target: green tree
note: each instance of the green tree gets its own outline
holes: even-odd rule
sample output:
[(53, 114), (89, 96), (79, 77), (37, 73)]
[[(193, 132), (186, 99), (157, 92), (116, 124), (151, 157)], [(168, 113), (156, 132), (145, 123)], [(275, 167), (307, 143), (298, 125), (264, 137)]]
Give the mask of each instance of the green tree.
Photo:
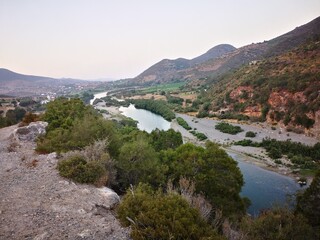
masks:
[(157, 129), (151, 132), (151, 143), (155, 150), (158, 151), (165, 150), (170, 148), (174, 149), (183, 144), (182, 136), (180, 132), (177, 132), (172, 129), (170, 129), (166, 131), (161, 131)]
[(157, 155), (157, 154), (146, 138), (138, 137), (135, 141), (129, 142), (124, 143), (120, 150), (119, 156), (116, 162), (118, 173), (118, 181), (120, 190), (124, 190), (131, 185), (136, 185), (140, 182), (148, 183), (157, 188), (160, 184), (164, 184), (166, 168), (163, 164), (161, 164)]
[(165, 152), (161, 152), (161, 161), (170, 167), (167, 175), (168, 179), (172, 179), (174, 184), (177, 184), (181, 176), (194, 180), (196, 188), (196, 192), (201, 193), (209, 200), (212, 205), (217, 207), (223, 211), (224, 215), (228, 216), (235, 214), (241, 214), (245, 212), (245, 204), (239, 195), (243, 182), (244, 184), (242, 175), (235, 161), (227, 155), (225, 151), (221, 149), (215, 144), (207, 141), (206, 148), (199, 147), (189, 143), (182, 145), (174, 150), (169, 150)]

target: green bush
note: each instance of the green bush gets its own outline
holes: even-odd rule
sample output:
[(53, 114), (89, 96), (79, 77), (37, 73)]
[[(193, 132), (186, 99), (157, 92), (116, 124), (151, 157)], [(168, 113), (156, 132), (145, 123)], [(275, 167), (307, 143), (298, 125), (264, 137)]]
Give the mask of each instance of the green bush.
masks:
[(201, 141), (208, 139), (206, 138), (208, 137), (204, 134), (200, 132), (198, 132), (194, 130), (190, 131), (190, 133), (191, 133), (195, 136)]
[(246, 132), (245, 137), (249, 137), (252, 138), (256, 137), (256, 133), (251, 131), (247, 131), (249, 132)]
[(93, 161), (87, 162), (84, 157), (79, 155), (75, 155), (67, 159), (59, 161), (58, 165), (58, 169), (61, 176), (72, 179), (73, 180), (80, 183), (86, 183), (99, 185), (99, 182), (100, 184), (102, 178), (106, 178), (106, 171), (101, 163), (97, 161)]
[(191, 130), (192, 129), (184, 119), (180, 117), (177, 117), (176, 119), (179, 125), (180, 125), (187, 130)]
[(219, 122), (221, 123), (216, 124), (215, 129), (216, 129), (224, 133), (226, 133), (234, 135), (243, 131), (243, 129), (239, 126), (234, 126), (228, 123), (223, 122)]
[(218, 235), (214, 229), (201, 218), (199, 212), (193, 208), (178, 194), (165, 194), (160, 191), (154, 192), (149, 186), (140, 184), (134, 191), (128, 191), (117, 210), (118, 217), (123, 225), (131, 227), (131, 237), (135, 240), (164, 239), (192, 239), (196, 240), (207, 239), (225, 239)]
[(246, 239), (251, 240), (275, 240), (294, 239), (298, 240), (311, 239), (317, 239), (312, 229), (308, 224), (306, 219), (300, 215), (294, 215), (290, 210), (278, 208), (266, 211), (259, 215), (258, 219), (252, 219), (246, 218), (242, 223), (242, 231), (247, 235)]

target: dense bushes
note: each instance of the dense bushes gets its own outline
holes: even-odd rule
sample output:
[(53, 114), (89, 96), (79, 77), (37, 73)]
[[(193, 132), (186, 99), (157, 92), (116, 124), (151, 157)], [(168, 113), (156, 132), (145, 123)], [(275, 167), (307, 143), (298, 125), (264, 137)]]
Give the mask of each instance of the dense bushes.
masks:
[[(36, 150), (41, 153), (55, 152), (64, 152), (81, 149), (88, 145), (92, 144), (96, 140), (115, 136), (115, 124), (111, 121), (107, 121), (102, 118), (102, 116), (95, 112), (91, 106), (85, 106), (80, 99), (69, 99), (61, 98), (49, 103), (48, 104), (47, 109), (43, 117), (44, 120), (48, 122), (47, 133), (38, 140), (37, 148)], [(116, 151), (117, 147), (114, 145), (117, 143), (114, 139), (109, 145), (109, 151)]]
[(187, 130), (191, 130), (192, 129), (184, 119), (180, 117), (177, 117), (176, 119), (179, 125), (180, 125)]
[(252, 141), (248, 139), (245, 139), (234, 143), (237, 145), (258, 147), (262, 147), (265, 148), (271, 158), (276, 159), (281, 158), (284, 154), (290, 159), (292, 163), (301, 168), (306, 169), (318, 169), (320, 163), (319, 158), (320, 160), (320, 143), (318, 143), (313, 146), (304, 145), (303, 143), (293, 142), (289, 140), (285, 141), (278, 141), (274, 139), (265, 139), (260, 143)]
[(136, 100), (130, 100), (130, 102), (134, 104), (136, 108), (140, 108), (148, 110), (156, 114), (158, 114), (160, 115), (167, 120), (170, 121), (175, 118), (175, 115), (172, 111), (167, 105), (165, 101), (159, 100), (142, 99), (138, 99)]
[(249, 137), (252, 138), (256, 137), (256, 133), (251, 131), (247, 131), (249, 132), (246, 132), (245, 137)]
[(26, 113), (26, 111), (22, 108), (16, 108), (13, 110), (8, 110), (5, 117), (0, 116), (0, 128), (10, 126), (16, 124), (22, 120)]
[(223, 237), (219, 236), (209, 224), (203, 219), (201, 217), (198, 211), (190, 206), (180, 195), (171, 193), (165, 194), (160, 190), (155, 192), (147, 185), (140, 184), (135, 190), (128, 191), (117, 210), (120, 221), (126, 226), (131, 226), (131, 237), (136, 240), (145, 239), (145, 240), (154, 239), (192, 239), (196, 240), (205, 239), (224, 239)]
[(224, 122), (221, 122), (216, 124), (215, 129), (216, 129), (224, 133), (226, 133), (234, 135), (243, 131), (243, 129), (239, 126), (234, 126), (228, 123)]
[(195, 136), (196, 136), (198, 140), (202, 141), (207, 139), (207, 137), (204, 133), (198, 132), (194, 130), (190, 131), (190, 133), (191, 133)]
[(294, 215), (290, 210), (283, 208), (275, 208), (277, 209), (268, 210), (260, 214), (258, 218), (254, 220), (247, 218), (242, 222), (242, 231), (246, 233), (248, 240), (273, 240), (294, 239), (298, 240), (311, 239), (317, 239), (312, 229), (308, 224), (306, 219), (300, 215)]

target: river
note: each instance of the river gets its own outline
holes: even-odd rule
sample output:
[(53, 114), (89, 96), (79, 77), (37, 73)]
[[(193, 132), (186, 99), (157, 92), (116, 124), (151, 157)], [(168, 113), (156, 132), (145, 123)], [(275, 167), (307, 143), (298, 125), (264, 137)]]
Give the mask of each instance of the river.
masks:
[(96, 99), (106, 97), (108, 92), (107, 91), (103, 92), (94, 94), (94, 98), (90, 100), (90, 105), (94, 104), (93, 103)]
[(135, 120), (139, 122), (137, 126), (140, 130), (144, 130), (149, 133), (157, 128), (160, 130), (169, 130), (172, 124), (160, 116), (153, 113), (149, 111), (142, 109), (136, 109), (134, 105), (130, 104), (129, 107), (120, 107), (119, 109), (122, 114)]
[[(288, 203), (287, 199), (301, 189), (300, 185), (296, 181), (289, 177), (284, 176), (274, 172), (263, 169), (255, 165), (244, 162), (241, 155), (233, 152), (228, 152), (229, 156), (236, 160), (244, 178), (245, 183), (241, 192), (241, 196), (248, 197), (251, 201), (251, 205), (248, 210), (248, 213), (254, 216), (258, 215), (261, 210), (269, 208), (276, 205), (283, 206)], [(146, 130), (148, 133), (157, 128), (161, 130), (168, 130), (170, 127), (170, 123), (158, 115), (154, 114), (149, 111), (141, 109), (136, 109), (132, 104), (128, 107), (121, 107), (120, 110), (124, 115), (138, 121), (138, 128), (141, 130)]]

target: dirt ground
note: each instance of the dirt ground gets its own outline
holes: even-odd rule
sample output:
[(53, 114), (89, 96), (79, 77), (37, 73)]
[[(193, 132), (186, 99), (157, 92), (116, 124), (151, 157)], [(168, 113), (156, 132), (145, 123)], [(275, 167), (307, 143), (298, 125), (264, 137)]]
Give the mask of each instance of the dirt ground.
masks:
[(76, 184), (60, 177), (56, 169), (57, 161), (55, 154), (43, 155), (39, 155), (34, 152), (35, 143), (29, 142), (11, 141), (10, 136), (12, 132), (18, 126), (11, 126), (0, 130), (0, 239), (33, 239), (37, 240), (48, 239), (129, 239), (129, 230), (121, 227), (118, 221), (115, 217), (112, 209), (114, 205), (118, 200), (114, 198), (114, 195), (107, 197), (103, 189), (99, 189), (93, 186)]

